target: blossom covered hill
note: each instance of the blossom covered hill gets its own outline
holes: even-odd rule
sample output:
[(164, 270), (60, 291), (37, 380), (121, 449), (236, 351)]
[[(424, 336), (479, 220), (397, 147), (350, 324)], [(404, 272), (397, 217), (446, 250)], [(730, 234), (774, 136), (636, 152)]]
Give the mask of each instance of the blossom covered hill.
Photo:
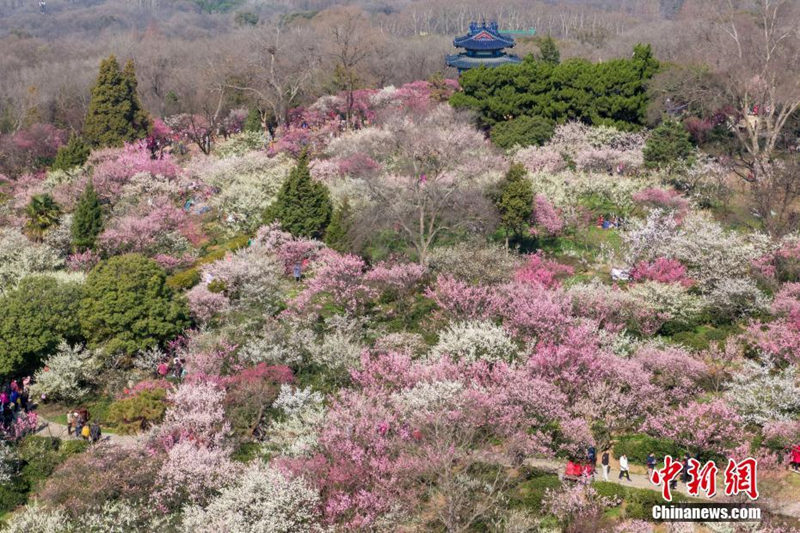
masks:
[[(198, 531), (448, 530), (530, 531), (548, 529), (653, 531), (640, 493), (616, 491), (611, 484), (577, 490), (526, 466), (527, 458), (582, 459), (590, 446), (643, 467), (647, 453), (697, 456), (724, 465), (728, 458), (756, 457), (766, 506), (777, 509), (797, 492), (785, 469), (788, 447), (800, 442), (800, 389), (796, 365), (800, 336), (800, 235), (774, 239), (759, 231), (730, 227), (719, 216), (729, 190), (726, 170), (708, 155), (663, 171), (646, 168), (644, 153), (649, 134), (566, 122), (545, 145), (500, 151), (474, 125), (472, 117), (446, 103), (457, 84), (422, 82), (329, 96), (294, 112), (275, 133), (241, 131), (244, 113), (232, 113), (227, 137), (206, 154), (195, 144), (197, 122), (183, 117), (156, 123), (151, 139), (93, 151), (82, 167), (23, 175), (5, 184), (0, 214), (0, 373), (17, 380), (32, 372), (31, 392), (44, 414), (88, 404), (107, 430), (140, 434), (136, 445), (125, 448), (101, 443), (84, 450), (40, 446), (22, 425), (0, 449), (0, 504), (6, 505), (9, 531), (131, 530)], [(333, 207), (321, 238), (292, 233), (269, 217), (307, 161), (312, 183), (323, 185)], [(521, 226), (511, 227), (497, 197), (515, 161), (531, 194)], [(103, 216), (92, 246), (74, 248), (74, 221), (88, 201), (89, 183)], [(56, 204), (51, 223), (36, 225), (28, 205), (46, 195)], [(37, 453), (50, 458), (50, 470), (29, 481)]]

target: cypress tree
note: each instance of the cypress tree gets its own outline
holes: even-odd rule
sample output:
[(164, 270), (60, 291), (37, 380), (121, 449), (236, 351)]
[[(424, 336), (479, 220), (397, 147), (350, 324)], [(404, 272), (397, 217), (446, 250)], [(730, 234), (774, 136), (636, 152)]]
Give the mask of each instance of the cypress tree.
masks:
[(556, 65), (560, 63), (560, 52), (554, 39), (549, 35), (540, 40), (539, 43), (540, 54), (539, 59), (544, 62)]
[(251, 132), (262, 132), (263, 130), (261, 119), (261, 116), (257, 108), (251, 108), (247, 116), (243, 125), (244, 131)]
[(149, 117), (146, 111), (144, 110), (138, 95), (138, 83), (135, 71), (135, 65), (133, 61), (129, 59), (126, 64), (122, 72), (122, 77), (125, 85), (126, 93), (126, 99), (130, 104), (130, 111), (131, 123), (136, 133), (134, 139), (143, 138), (147, 136), (150, 130), (151, 124)]
[(501, 227), (505, 232), (507, 248), (510, 234), (519, 235), (529, 224), (533, 211), (533, 191), (531, 182), (526, 177), (527, 171), (521, 163), (513, 163), (510, 167), (504, 178), (492, 195), (492, 199), (500, 214)]
[(279, 221), (284, 229), (297, 236), (321, 239), (330, 221), (333, 209), (328, 189), (325, 185), (312, 179), (309, 168), (307, 151), (302, 152), (297, 164), (281, 187), (276, 200), (268, 209), (266, 215), (267, 222)]
[(348, 235), (352, 222), (353, 213), (348, 199), (346, 196), (339, 207), (334, 211), (330, 222), (325, 233), (325, 243), (331, 248), (337, 251), (342, 252), (347, 251), (349, 243), (348, 239)]
[(112, 55), (101, 62), (97, 81), (91, 92), (91, 98), (84, 128), (84, 136), (93, 146), (120, 146), (126, 142), (145, 137), (149, 126), (149, 121), (136, 93), (137, 85), (133, 63), (129, 61), (125, 66), (125, 70), (121, 72), (116, 57)]
[(683, 124), (673, 120), (666, 120), (656, 127), (648, 138), (643, 149), (644, 162), (647, 168), (668, 168), (673, 167), (690, 158), (693, 147), (688, 133)]
[(90, 154), (90, 149), (79, 136), (72, 134), (67, 144), (59, 148), (56, 157), (52, 166), (52, 170), (68, 170), (82, 165), (87, 161)]
[(97, 236), (102, 230), (102, 213), (100, 203), (95, 191), (91, 179), (87, 184), (86, 188), (80, 199), (73, 216), (71, 231), (73, 243), (76, 249), (81, 250), (89, 249), (93, 247)]

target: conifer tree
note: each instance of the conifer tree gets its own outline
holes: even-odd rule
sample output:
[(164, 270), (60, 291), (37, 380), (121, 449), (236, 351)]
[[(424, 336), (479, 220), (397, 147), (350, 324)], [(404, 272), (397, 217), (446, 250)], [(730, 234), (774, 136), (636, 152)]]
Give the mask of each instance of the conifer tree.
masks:
[(67, 144), (59, 148), (56, 157), (52, 166), (52, 170), (68, 170), (82, 165), (87, 161), (90, 154), (90, 149), (82, 139), (82, 138), (74, 134), (70, 138)]
[(548, 35), (540, 40), (539, 43), (540, 54), (539, 59), (544, 62), (556, 65), (560, 63), (560, 53), (556, 43), (552, 36)]
[(261, 116), (257, 108), (251, 108), (247, 116), (243, 125), (244, 131), (251, 132), (262, 132), (263, 128), (261, 120)]
[(526, 177), (527, 171), (521, 163), (513, 163), (510, 167), (504, 178), (492, 195), (492, 199), (500, 214), (501, 227), (505, 233), (506, 248), (508, 245), (510, 235), (519, 235), (529, 224), (533, 211), (533, 191), (531, 182)]
[(84, 128), (84, 136), (93, 146), (120, 146), (124, 143), (145, 137), (149, 127), (149, 120), (145, 111), (143, 110), (137, 94), (137, 84), (133, 62), (129, 61), (122, 72), (116, 59), (113, 55), (101, 62), (97, 81), (91, 92), (91, 98)]
[(267, 222), (278, 221), (285, 230), (297, 236), (316, 238), (322, 238), (331, 218), (333, 208), (327, 186), (312, 179), (309, 168), (307, 151), (303, 151), (297, 163), (282, 186), (274, 203), (268, 208), (266, 216)]
[(645, 166), (649, 168), (671, 168), (690, 158), (693, 147), (688, 132), (682, 123), (672, 120), (666, 120), (651, 132), (643, 149)]
[(353, 213), (348, 199), (346, 196), (339, 207), (334, 211), (330, 222), (325, 233), (325, 243), (331, 248), (340, 252), (346, 252), (349, 244), (348, 237), (349, 232), (352, 222)]
[(129, 112), (131, 119), (131, 123), (136, 133), (133, 140), (146, 137), (150, 130), (151, 126), (151, 122), (146, 111), (144, 110), (138, 95), (138, 82), (136, 77), (134, 60), (129, 59), (126, 64), (122, 72), (122, 76), (126, 90), (126, 99), (131, 105)]
[(73, 216), (71, 231), (74, 247), (79, 250), (85, 250), (93, 247), (97, 236), (102, 230), (102, 213), (100, 203), (95, 191), (91, 179), (87, 185), (80, 199)]

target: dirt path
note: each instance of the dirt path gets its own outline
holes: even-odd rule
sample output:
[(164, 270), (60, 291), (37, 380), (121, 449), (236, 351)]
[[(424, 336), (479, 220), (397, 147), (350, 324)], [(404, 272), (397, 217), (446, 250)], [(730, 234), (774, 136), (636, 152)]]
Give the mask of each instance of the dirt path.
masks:
[[(662, 491), (661, 487), (653, 484), (645, 474), (630, 472), (631, 480), (619, 479), (619, 464), (612, 460), (611, 469), (609, 473), (609, 482), (635, 488), (657, 491)], [(800, 502), (795, 501), (785, 502), (774, 501), (768, 498), (760, 498), (758, 502), (771, 513), (793, 518), (800, 519)], [(525, 461), (528, 465), (544, 471), (556, 474), (563, 474), (567, 462), (535, 458), (530, 458)], [(719, 498), (719, 487), (718, 496), (711, 500), (701, 491), (699, 496), (693, 497), (704, 500), (719, 502), (726, 501)], [(676, 491), (688, 496), (688, 490), (684, 483), (679, 482)], [(598, 470), (595, 480), (604, 481), (599, 463)], [(718, 487), (722, 486), (718, 478)]]
[[(630, 473), (630, 481), (624, 478), (619, 480), (619, 466), (612, 463), (608, 481), (625, 486), (643, 489), (658, 491), (662, 490), (660, 486), (654, 485), (645, 474)], [(532, 458), (526, 461), (527, 464), (538, 469), (558, 474), (564, 473), (566, 463), (562, 462), (544, 459)], [(676, 491), (688, 495), (688, 492), (685, 484), (679, 482)], [(598, 470), (595, 479), (597, 481), (604, 481), (600, 464), (598, 462)], [(706, 499), (704, 493), (701, 493), (700, 499)]]
[[(72, 435), (68, 435), (67, 426), (44, 419), (40, 417), (40, 427), (35, 434), (40, 436), (51, 437), (55, 437), (67, 440), (76, 440), (79, 438)], [(121, 435), (106, 433), (100, 439), (101, 442), (109, 442), (123, 446), (132, 446), (139, 442), (141, 437), (134, 435)]]

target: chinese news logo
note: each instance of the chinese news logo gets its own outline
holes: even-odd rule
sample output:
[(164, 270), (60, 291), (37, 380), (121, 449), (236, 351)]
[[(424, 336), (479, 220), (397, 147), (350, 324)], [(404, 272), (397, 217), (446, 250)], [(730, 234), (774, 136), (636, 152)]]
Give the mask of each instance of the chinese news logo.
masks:
[[(757, 460), (749, 457), (738, 462), (733, 459), (728, 459), (728, 464), (724, 471), (724, 494), (729, 497), (744, 493), (752, 500), (758, 499), (757, 476)], [(698, 460), (691, 458), (687, 460), (688, 467), (682, 478), (686, 483), (688, 495), (698, 497), (703, 491), (707, 498), (712, 498), (717, 492), (717, 477), (718, 469), (714, 461), (709, 461), (702, 465)], [(668, 503), (672, 501), (672, 490), (676, 488), (679, 475), (684, 468), (684, 464), (667, 455), (664, 460), (664, 467), (653, 471), (650, 477), (651, 483), (662, 487), (662, 496)]]

